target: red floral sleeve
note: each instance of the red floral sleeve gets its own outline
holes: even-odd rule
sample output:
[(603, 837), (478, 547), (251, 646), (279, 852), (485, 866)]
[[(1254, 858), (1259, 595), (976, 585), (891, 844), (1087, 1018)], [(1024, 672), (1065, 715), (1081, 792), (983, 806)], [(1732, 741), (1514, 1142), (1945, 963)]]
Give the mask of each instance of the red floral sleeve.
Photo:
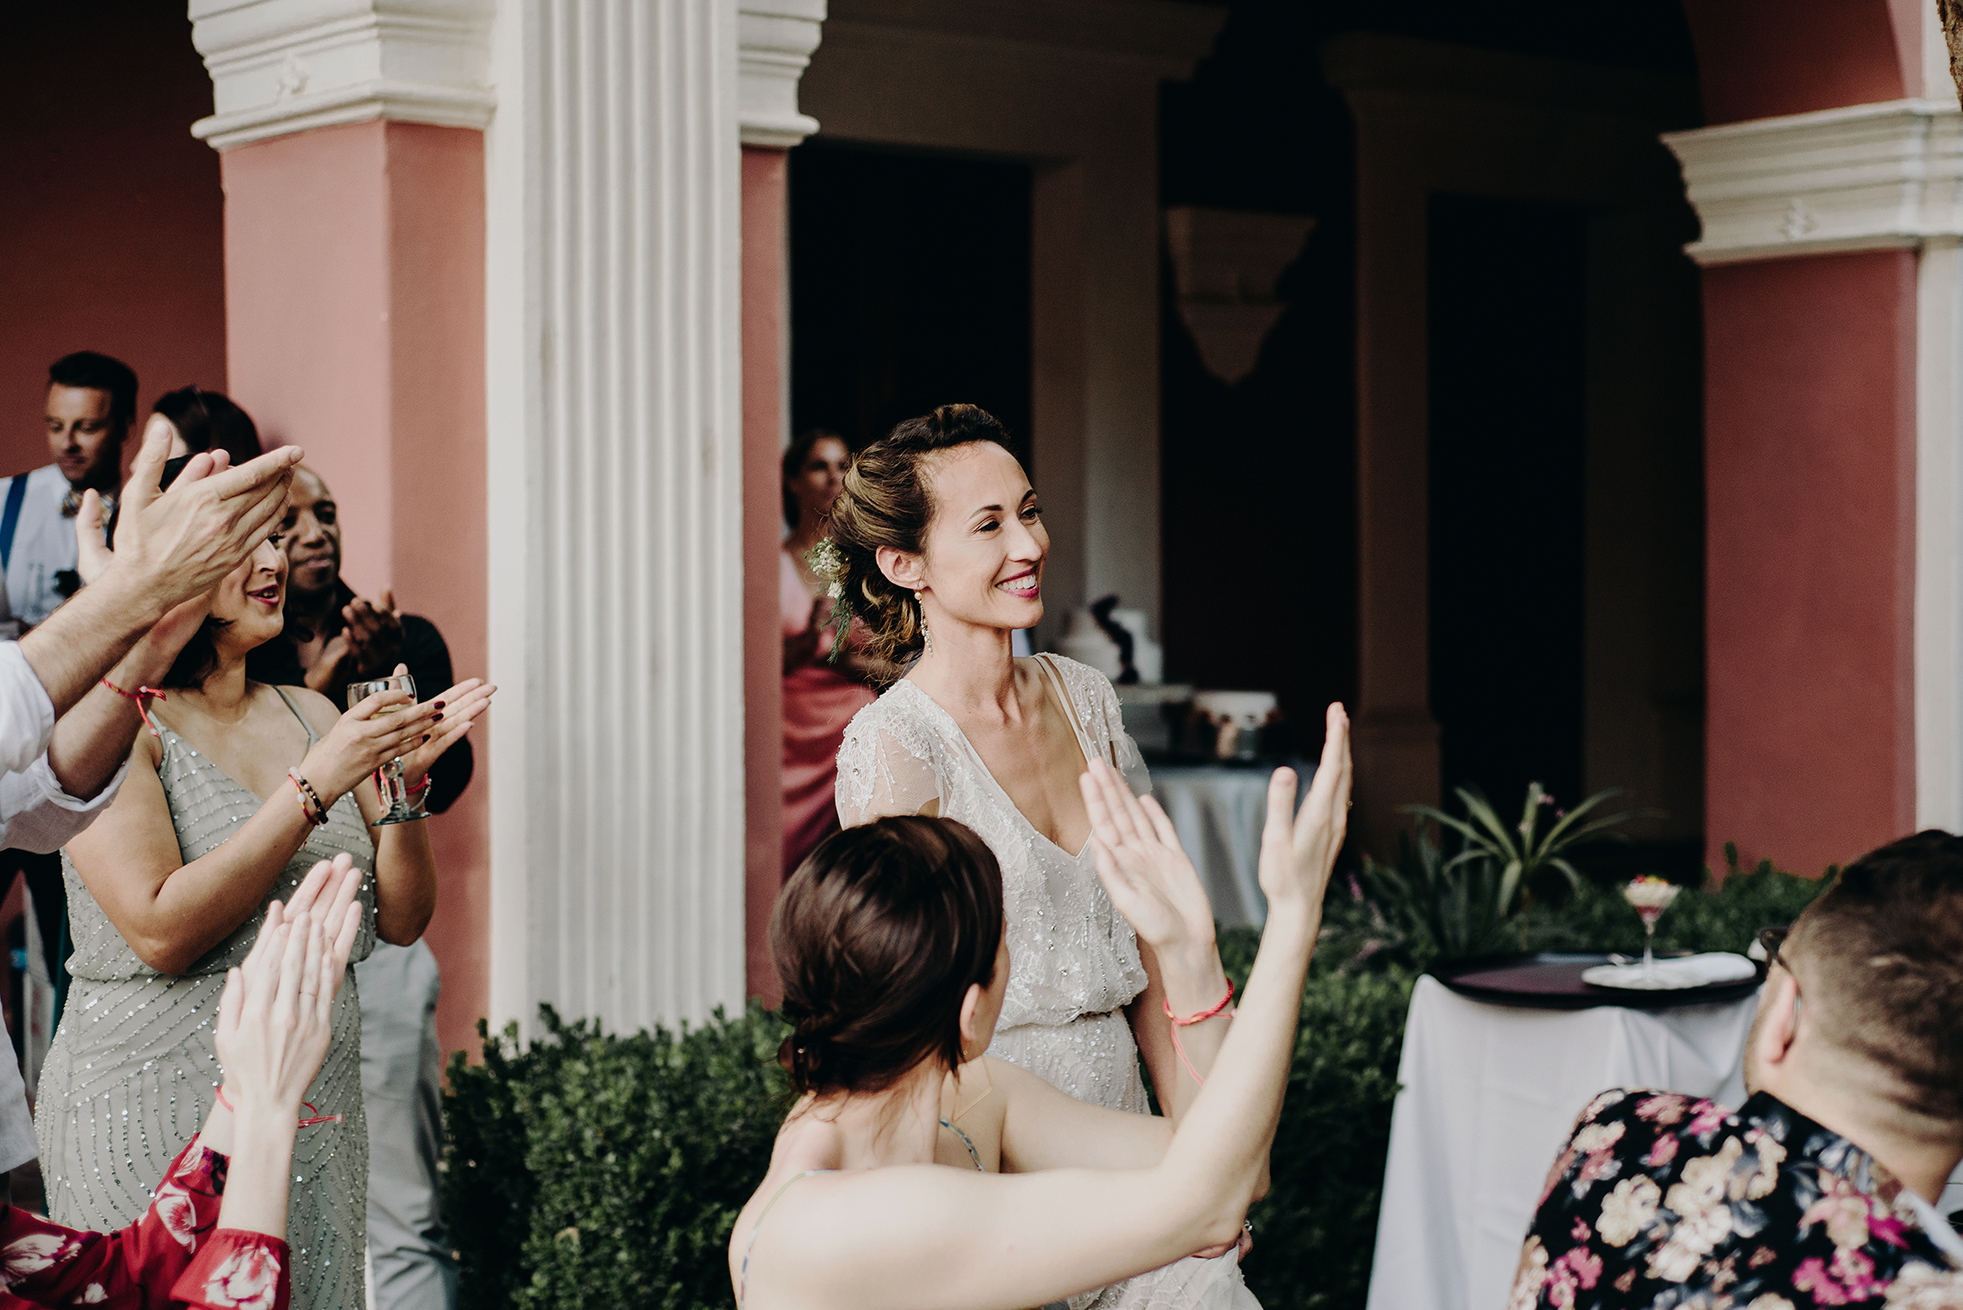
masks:
[(283, 1310), (289, 1300), (285, 1242), (263, 1235), (216, 1229), (228, 1165), (226, 1159), (194, 1142), (176, 1158), (158, 1188), (154, 1202), (137, 1223), (111, 1234), (70, 1229), (13, 1207), (0, 1208), (0, 1310), (20, 1306), (100, 1306), (107, 1310), (173, 1310), (177, 1307), (249, 1307), (253, 1310)]
[(284, 1240), (245, 1230), (223, 1229), (217, 1230), (175, 1284), (170, 1305), (195, 1310), (287, 1310), (290, 1300), (290, 1277), (287, 1271), (288, 1246)]

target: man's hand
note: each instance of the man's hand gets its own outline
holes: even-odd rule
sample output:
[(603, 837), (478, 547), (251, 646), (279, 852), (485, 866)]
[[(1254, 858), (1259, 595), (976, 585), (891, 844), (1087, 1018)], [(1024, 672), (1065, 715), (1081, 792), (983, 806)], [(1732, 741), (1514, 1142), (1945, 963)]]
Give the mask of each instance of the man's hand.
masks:
[(224, 455), (195, 454), (166, 494), (158, 487), (170, 447), (170, 424), (160, 416), (153, 415), (124, 490), (116, 535), (114, 562), (107, 571), (125, 571), (159, 613), (206, 591), (239, 564), (280, 521), (292, 472), (305, 453), (289, 445), (234, 468), (226, 468)]
[(343, 674), (349, 680), (381, 677), (399, 661), (404, 638), (402, 621), (391, 589), (384, 589), (379, 607), (360, 597), (342, 610), (344, 625), (342, 633), (348, 640)]
[(103, 528), (102, 500), (98, 492), (92, 488), (83, 492), (75, 523), (78, 552), (77, 572), (84, 586), (93, 583), (115, 559), (105, 539)]

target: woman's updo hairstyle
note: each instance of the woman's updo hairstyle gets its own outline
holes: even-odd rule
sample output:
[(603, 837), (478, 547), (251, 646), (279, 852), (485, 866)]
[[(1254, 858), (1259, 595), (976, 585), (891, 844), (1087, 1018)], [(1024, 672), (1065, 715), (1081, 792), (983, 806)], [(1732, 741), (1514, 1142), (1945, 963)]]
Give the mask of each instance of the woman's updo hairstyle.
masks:
[(920, 555), (934, 509), (926, 478), (926, 461), (934, 454), (981, 441), (1006, 446), (1007, 431), (999, 421), (976, 405), (950, 404), (900, 424), (856, 456), (831, 511), (829, 536), (842, 558), (839, 578), (846, 607), (867, 626), (864, 654), (896, 671), (922, 644), (922, 614), (912, 592), (891, 582), (879, 569), (875, 555), (880, 546)]
[(795, 1026), (778, 1053), (796, 1092), (876, 1093), (885, 1090), (927, 1059), (950, 1071), (962, 1061), (960, 1010), (969, 986), (990, 986), (1004, 926), (999, 864), (984, 842), (961, 822), (926, 816), (888, 817), (834, 834), (818, 846), (789, 879), (773, 912), (768, 939), (783, 990), (782, 1014)]

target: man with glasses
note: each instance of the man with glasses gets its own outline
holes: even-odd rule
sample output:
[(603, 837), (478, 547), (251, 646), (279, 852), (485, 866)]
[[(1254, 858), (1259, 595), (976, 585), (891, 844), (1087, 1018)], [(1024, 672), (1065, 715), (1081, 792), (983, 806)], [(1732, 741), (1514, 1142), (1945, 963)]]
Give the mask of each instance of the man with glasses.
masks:
[(1585, 1109), (1551, 1172), (1524, 1247), (1510, 1307), (1735, 1307), (1739, 1310), (1786, 1310), (1829, 1305), (1963, 1307), (1963, 1240), (1934, 1206), (1963, 1154), (1963, 838), (1932, 830), (1892, 843), (1858, 860), (1786, 930), (1765, 933), (1769, 970), (1743, 1060), (1749, 1099), (1736, 1110), (1676, 1093), (1625, 1089), (1603, 1092)]

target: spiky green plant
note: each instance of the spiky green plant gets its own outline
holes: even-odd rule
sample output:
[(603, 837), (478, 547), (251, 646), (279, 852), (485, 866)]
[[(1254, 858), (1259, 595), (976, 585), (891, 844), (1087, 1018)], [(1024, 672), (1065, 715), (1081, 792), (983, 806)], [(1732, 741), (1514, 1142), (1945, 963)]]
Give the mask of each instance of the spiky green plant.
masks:
[[(1509, 827), (1476, 784), (1454, 789), (1466, 813), (1462, 819), (1430, 805), (1408, 805), (1405, 811), (1459, 835), (1462, 847), (1437, 870), (1432, 887), (1416, 889), (1438, 906), (1442, 922), (1436, 945), (1448, 956), (1488, 949), (1499, 926), (1517, 920), (1523, 950), (1527, 933), (1526, 919), (1534, 899), (1550, 875), (1559, 874), (1572, 892), (1580, 890), (1586, 881), (1568, 857), (1577, 848), (1615, 837), (1620, 826), (1636, 816), (1636, 810), (1604, 815), (1595, 812), (1618, 793), (1614, 788), (1595, 793), (1567, 811), (1559, 810), (1538, 781), (1528, 785), (1521, 821)], [(1552, 821), (1543, 828), (1544, 811), (1553, 810)]]

